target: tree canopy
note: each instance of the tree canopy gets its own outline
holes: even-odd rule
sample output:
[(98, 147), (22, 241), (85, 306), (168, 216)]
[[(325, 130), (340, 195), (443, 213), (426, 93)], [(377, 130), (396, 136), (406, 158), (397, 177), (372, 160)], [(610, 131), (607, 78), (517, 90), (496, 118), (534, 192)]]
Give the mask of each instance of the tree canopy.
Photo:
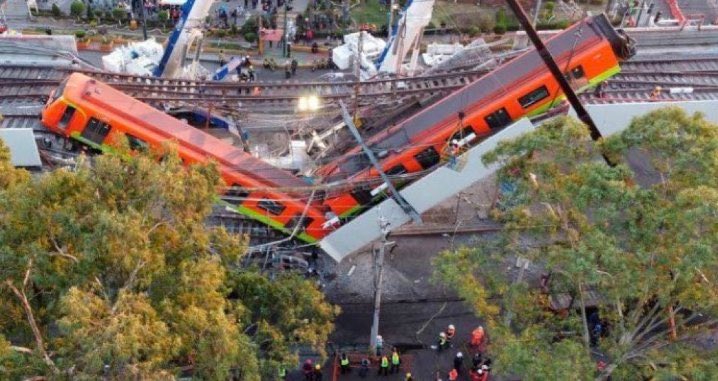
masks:
[[(717, 327), (718, 301), (718, 127), (698, 115), (689, 116), (678, 108), (666, 108), (635, 119), (625, 131), (596, 143), (590, 139), (587, 129), (576, 120), (566, 118), (548, 123), (530, 133), (500, 145), (484, 157), (485, 162), (503, 164), (497, 180), (513, 192), (503, 192), (492, 215), (505, 225), (501, 238), (443, 253), (435, 261), (437, 277), (458, 291), (489, 326), (490, 346), (497, 372), (520, 375), (525, 380), (568, 379), (574, 380), (607, 379), (610, 375), (613, 380), (667, 379), (711, 380), (718, 374), (714, 349), (699, 342)], [(547, 284), (540, 288), (537, 274), (526, 274), (522, 280), (506, 267), (520, 256), (551, 276)], [(561, 294), (570, 296), (571, 303), (563, 315), (549, 309), (549, 301)], [(591, 298), (598, 313), (593, 320), (586, 308)], [(610, 157), (615, 166), (608, 165), (602, 156)], [(593, 331), (599, 321), (603, 330)]]
[(295, 275), (283, 275), (272, 281), (255, 270), (240, 268), (239, 263), (246, 250), (246, 241), (221, 229), (205, 226), (221, 180), (215, 165), (193, 165), (185, 168), (172, 148), (159, 164), (152, 153), (137, 154), (119, 146), (119, 154), (87, 159), (81, 156), (77, 167), (34, 176), (9, 164), (9, 153), (0, 141), (0, 379), (43, 377), (50, 379), (94, 380), (106, 375), (112, 379), (170, 379), (187, 370), (200, 379), (225, 380), (232, 375), (248, 381), (272, 378), (280, 364), (289, 365), (296, 362), (295, 346), (312, 346), (320, 350), (331, 331), (336, 311), (313, 284)]

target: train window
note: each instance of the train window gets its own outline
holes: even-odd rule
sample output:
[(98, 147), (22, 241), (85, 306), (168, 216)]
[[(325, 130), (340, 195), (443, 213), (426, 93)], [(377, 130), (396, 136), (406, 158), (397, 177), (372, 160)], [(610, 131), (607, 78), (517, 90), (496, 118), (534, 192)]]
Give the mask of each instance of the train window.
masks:
[(575, 79), (579, 79), (584, 77), (585, 75), (584, 71), (581, 65), (577, 66), (571, 70), (571, 76)]
[(86, 127), (82, 133), (82, 137), (87, 139), (97, 144), (101, 144), (110, 132), (111, 126), (105, 123), (94, 118), (91, 118)]
[(286, 208), (285, 206), (280, 203), (270, 200), (266, 200), (266, 199), (261, 201), (257, 204), (259, 208), (263, 209), (275, 215), (280, 215)]
[(404, 166), (400, 164), (393, 167), (386, 171), (385, 170), (386, 175), (398, 175), (403, 174), (408, 172)]
[(373, 197), (371, 194), (370, 190), (366, 187), (359, 187), (354, 189), (351, 193), (352, 197), (361, 205), (369, 204), (372, 201)]
[(472, 126), (468, 126), (453, 134), (449, 140), (450, 143), (453, 140), (461, 140), (467, 137), (473, 133), (475, 137), (476, 136), (475, 131), (474, 131)]
[(528, 108), (533, 105), (548, 97), (549, 93), (546, 86), (542, 86), (536, 89), (525, 95), (519, 98), (518, 101), (523, 108)]
[(55, 102), (55, 100), (59, 99), (63, 94), (68, 81), (69, 81), (69, 77), (65, 79), (60, 83), (60, 84), (54, 91), (52, 95), (54, 96), (50, 99), (49, 103), (51, 103)]
[(300, 220), (300, 218), (302, 223), (301, 226), (301, 230), (305, 229), (314, 221), (313, 218), (307, 217), (306, 216), (302, 218), (300, 215), (292, 217), (285, 226), (287, 228), (293, 230)]
[(126, 134), (128, 141), (130, 149), (138, 151), (144, 151), (148, 149), (149, 145), (144, 141), (130, 134)]
[(440, 156), (434, 147), (429, 147), (418, 154), (414, 156), (417, 161), (424, 169), (428, 169), (434, 166), (440, 162)]
[(233, 205), (238, 205), (242, 203), (249, 196), (249, 192), (243, 188), (235, 184), (234, 183), (224, 194), (223, 199)]
[(67, 105), (59, 123), (59, 127), (63, 129), (66, 129), (75, 112), (75, 108), (69, 105)]
[(484, 118), (490, 129), (495, 129), (502, 128), (510, 124), (512, 120), (505, 108), (502, 108), (489, 115)]

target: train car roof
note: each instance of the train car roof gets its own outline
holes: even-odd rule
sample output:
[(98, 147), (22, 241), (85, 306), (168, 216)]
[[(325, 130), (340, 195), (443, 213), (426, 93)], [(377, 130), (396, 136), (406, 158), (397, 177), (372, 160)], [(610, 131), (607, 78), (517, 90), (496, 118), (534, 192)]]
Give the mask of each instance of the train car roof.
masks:
[[(368, 139), (368, 144), (375, 152), (400, 148), (411, 144), (414, 137), (430, 130), (441, 123), (453, 117), (459, 124), (459, 111), (465, 112), (486, 102), (490, 99), (494, 99), (493, 95), (501, 90), (509, 91), (512, 83), (520, 82), (534, 75), (541, 70), (547, 70), (538, 52), (534, 48), (451, 94), (395, 126)], [(605, 39), (604, 14), (590, 18), (587, 18), (575, 24), (547, 41), (546, 45), (552, 55), (560, 62), (587, 46)], [(339, 166), (342, 174), (351, 175), (365, 169), (370, 163), (357, 149), (353, 149), (339, 159)]]
[(190, 146), (208, 158), (214, 158), (217, 162), (268, 185), (283, 187), (300, 187), (308, 185), (304, 181), (283, 170), (277, 168), (246, 153), (242, 150), (218, 139), (160, 111), (149, 105), (119, 91), (106, 84), (77, 73), (72, 76), (81, 76), (85, 82), (84, 86), (79, 87), (82, 98), (105, 110), (112, 112), (168, 138)]

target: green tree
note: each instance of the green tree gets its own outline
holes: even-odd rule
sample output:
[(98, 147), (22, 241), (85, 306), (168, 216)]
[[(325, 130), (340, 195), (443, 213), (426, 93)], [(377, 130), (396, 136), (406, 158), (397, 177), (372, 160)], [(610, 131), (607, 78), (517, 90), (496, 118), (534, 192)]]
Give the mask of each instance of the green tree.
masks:
[(122, 25), (122, 22), (127, 19), (128, 15), (126, 10), (122, 8), (114, 8), (112, 11), (112, 17), (117, 21), (118, 21), (119, 25)]
[(169, 19), (169, 12), (165, 10), (162, 10), (158, 12), (157, 16), (159, 21), (163, 27), (166, 27), (167, 26), (167, 22)]
[(82, 1), (76, 0), (71, 3), (70, 11), (72, 16), (79, 20), (82, 16), (84, 11), (85, 11), (85, 5)]
[(57, 4), (53, 3), (51, 8), (51, 12), (53, 16), (53, 17), (58, 18), (62, 16), (62, 12), (61, 10)]
[[(718, 320), (718, 256), (718, 134), (718, 126), (705, 121), (701, 115), (688, 116), (678, 108), (669, 108), (635, 119), (623, 133), (594, 144), (585, 127), (571, 118), (550, 122), (531, 133), (502, 144), (483, 158), (488, 163), (502, 163), (498, 181), (511, 184), (517, 191), (503, 195), (493, 215), (506, 226), (500, 239), (442, 254), (435, 262), (439, 278), (455, 289), (489, 325), (497, 371), (522, 375), (525, 380), (565, 379), (579, 380), (612, 378), (616, 380), (657, 379), (711, 380), (716, 374), (715, 354), (694, 345)], [(585, 308), (590, 293), (598, 294), (598, 308), (609, 329), (593, 349), (606, 356), (607, 367), (597, 373), (589, 350), (591, 333)], [(517, 257), (529, 259), (551, 274), (547, 294), (506, 273), (506, 265)], [(574, 303), (567, 316), (561, 317), (547, 308), (550, 295), (569, 294)], [(635, 171), (624, 161), (628, 154), (643, 157), (652, 176), (646, 177), (645, 170)], [(600, 154), (608, 156), (619, 165), (609, 167)]]
[[(273, 283), (254, 270), (238, 267), (245, 250), (244, 240), (221, 229), (204, 226), (221, 180), (214, 165), (194, 165), (184, 169), (175, 152), (129, 153), (127, 144), (116, 148), (119, 154), (95, 157), (91, 166), (82, 156), (74, 170), (61, 169), (31, 178), (26, 171), (12, 168), (7, 150), (0, 145), (0, 332), (0, 379), (20, 379), (37, 376), (95, 381), (107, 370), (114, 379), (172, 379), (181, 367), (190, 366), (199, 379), (224, 380), (239, 371), (243, 380), (260, 380), (272, 365), (297, 361), (291, 349), (295, 345), (321, 346), (333, 328), (332, 321), (337, 312), (310, 282), (291, 276)], [(250, 292), (244, 289), (248, 278), (254, 283)], [(154, 160), (159, 154), (166, 157), (160, 164)], [(275, 341), (266, 343), (269, 332)]]

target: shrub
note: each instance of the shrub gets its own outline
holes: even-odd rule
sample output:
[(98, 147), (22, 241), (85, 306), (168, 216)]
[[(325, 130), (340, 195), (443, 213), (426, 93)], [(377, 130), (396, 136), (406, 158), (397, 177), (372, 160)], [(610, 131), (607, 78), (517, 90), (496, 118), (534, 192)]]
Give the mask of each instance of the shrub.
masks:
[(61, 17), (62, 15), (62, 13), (60, 9), (57, 5), (53, 3), (52, 6), (51, 12), (54, 17)]
[(222, 29), (220, 29), (216, 31), (215, 35), (219, 38), (224, 38), (226, 35), (226, 31)]
[(507, 22), (506, 10), (504, 8), (500, 8), (496, 13), (496, 23), (497, 25), (500, 24), (505, 26)]
[(478, 22), (478, 26), (481, 32), (486, 33), (491, 32), (496, 24), (494, 20), (490, 15), (483, 13), (479, 15)]
[(254, 33), (257, 31), (258, 25), (257, 21), (257, 17), (256, 16), (248, 19), (242, 26), (240, 30), (242, 34), (242, 35), (246, 35), (248, 33)]
[(75, 33), (75, 37), (80, 40), (81, 40), (85, 39), (86, 35), (86, 32), (83, 30), (77, 30)]
[(91, 7), (93, 6), (87, 6), (86, 18), (90, 21), (91, 21), (95, 19), (95, 13), (93, 8)]
[(83, 2), (77, 0), (72, 2), (70, 8), (70, 12), (72, 16), (79, 19), (82, 15), (85, 10), (85, 6)]
[(96, 28), (97, 26), (97, 21), (93, 19), (89, 22), (89, 26), (92, 28)]
[(551, 1), (547, 2), (544, 7), (546, 8), (545, 9), (551, 13), (554, 11), (555, 7), (555, 3)]
[(157, 13), (158, 20), (163, 26), (166, 25), (166, 24), (169, 19), (169, 12), (165, 10), (163, 10)]
[(236, 25), (237, 24), (232, 24), (229, 31), (230, 35), (234, 36), (238, 34), (239, 30)]
[(256, 33), (252, 32), (248, 32), (244, 34), (244, 38), (247, 42), (252, 43), (253, 43), (257, 40), (257, 36)]
[(126, 19), (127, 15), (127, 13), (124, 9), (120, 8), (116, 8), (112, 10), (112, 15), (115, 20), (121, 22)]
[(472, 25), (468, 28), (468, 32), (469, 36), (474, 37), (480, 34), (481, 32), (480, 28)]
[(506, 31), (506, 26), (503, 24), (498, 23), (493, 27), (494, 33), (501, 35), (505, 33)]

